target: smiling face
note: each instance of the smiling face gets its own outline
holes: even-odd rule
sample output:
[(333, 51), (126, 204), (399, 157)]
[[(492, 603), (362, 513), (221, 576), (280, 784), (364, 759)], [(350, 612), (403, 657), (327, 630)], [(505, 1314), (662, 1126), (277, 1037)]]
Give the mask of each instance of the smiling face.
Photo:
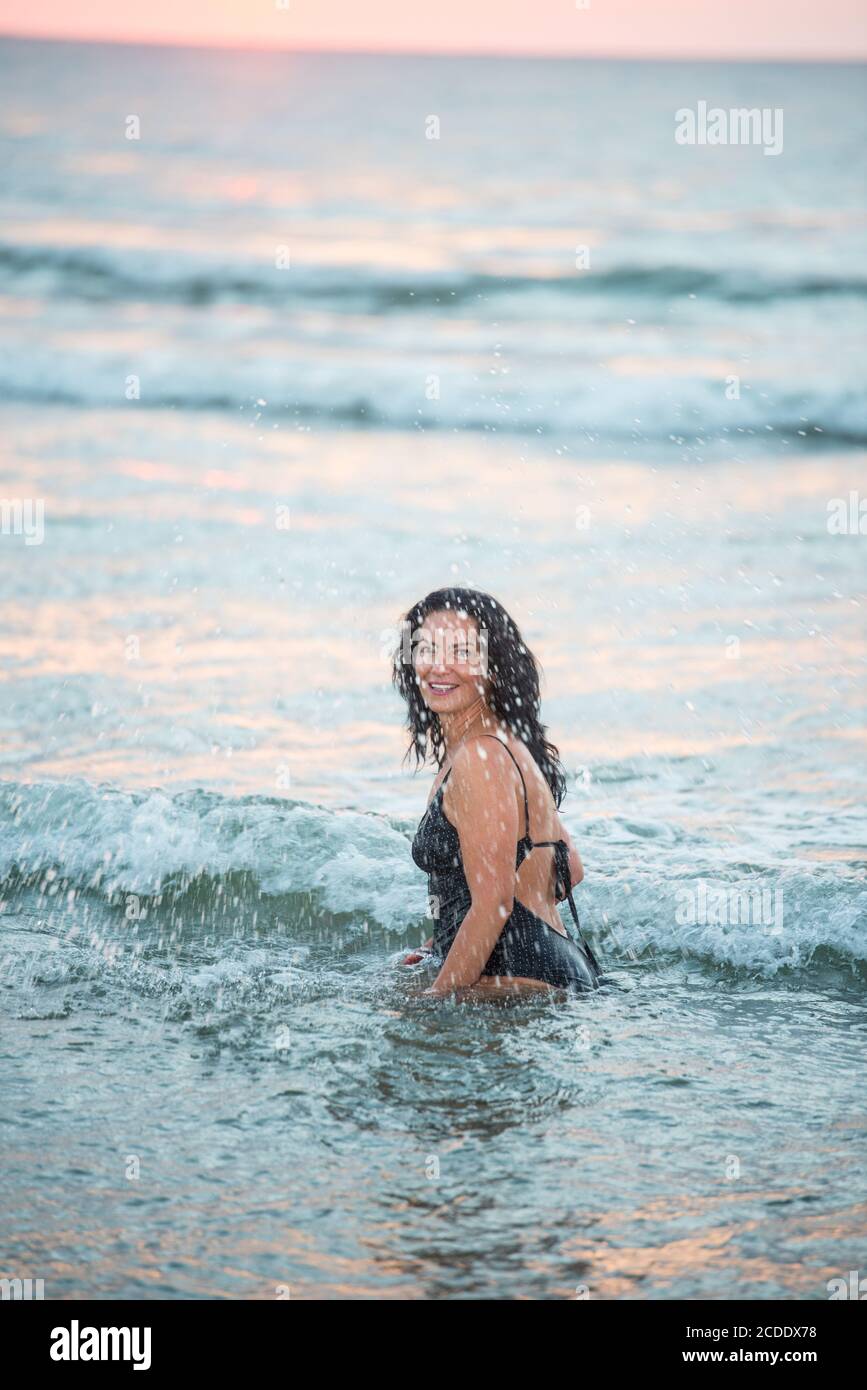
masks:
[(430, 710), (438, 714), (456, 713), (467, 708), (488, 692), (485, 633), (481, 633), (474, 619), (449, 609), (429, 614), (422, 627), (414, 635), (413, 661), (423, 700)]

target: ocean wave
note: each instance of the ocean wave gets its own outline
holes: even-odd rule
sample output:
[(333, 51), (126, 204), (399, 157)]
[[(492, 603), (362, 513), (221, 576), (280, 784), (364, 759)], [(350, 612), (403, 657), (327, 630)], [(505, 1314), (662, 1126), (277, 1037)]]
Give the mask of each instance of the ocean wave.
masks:
[(74, 782), (0, 785), (0, 892), (37, 884), (51, 900), (69, 893), (88, 892), (123, 906), (131, 896), (165, 907), (192, 896), (218, 910), (223, 906), (224, 886), (230, 884), (246, 900), (303, 893), (316, 895), (320, 908), (334, 915), (371, 916), (381, 925), (393, 927), (425, 914), (425, 887), (409, 857), (406, 836), (381, 817), (350, 812), (335, 812), (287, 799), (260, 797), (228, 798), (210, 792), (129, 792)]
[(392, 310), (428, 312), (494, 297), (546, 294), (571, 298), (624, 296), (666, 300), (690, 296), (746, 305), (805, 299), (867, 296), (867, 278), (859, 275), (810, 272), (782, 275), (760, 270), (679, 265), (622, 264), (605, 269), (558, 275), (527, 274), (520, 271), (499, 275), (457, 268), (434, 272), (385, 273), (363, 264), (349, 269), (294, 264), (288, 271), (256, 260), (211, 262), (183, 257), (177, 253), (130, 252), (0, 244), (0, 289), (38, 288), (44, 295), (91, 300), (148, 300), (198, 306), (227, 302), (286, 304), (306, 300), (325, 301), (378, 315)]
[[(130, 792), (72, 781), (0, 785), (0, 913), (13, 914), (26, 899), (48, 914), (85, 896), (123, 919), (195, 923), (210, 931), (233, 930), (264, 903), (290, 920), (319, 921), (361, 938), (373, 927), (414, 939), (428, 912), (426, 881), (409, 856), (411, 828), (380, 815), (326, 809), (300, 801), (261, 796), (231, 797), (203, 790)], [(686, 837), (681, 827), (636, 825), (634, 817), (606, 817), (597, 836), (591, 820), (578, 832), (594, 871), (579, 893), (582, 924), (609, 964), (631, 961), (649, 965), (682, 957), (757, 975), (804, 971), (822, 957), (861, 968), (867, 960), (867, 886), (863, 878), (807, 862), (754, 858), (754, 864), (722, 863), (716, 844)], [(732, 894), (756, 889), (773, 895), (774, 910), (766, 919), (739, 924), (714, 911), (683, 916), (684, 894), (699, 894), (703, 883), (709, 893), (727, 885)], [(633, 853), (624, 855), (623, 841), (634, 843)]]
[(459, 362), (435, 359), (440, 399), (427, 400), (424, 387), (432, 363), (420, 356), (371, 353), (361, 369), (354, 357), (316, 356), (316, 352), (239, 357), (205, 343), (161, 350), (135, 362), (142, 383), (140, 399), (128, 402), (122, 393), (129, 363), (99, 352), (72, 357), (50, 352), (9, 354), (0, 367), (0, 400), (32, 405), (60, 405), (77, 409), (168, 410), (262, 413), (269, 424), (313, 423), (393, 430), (454, 430), (560, 436), (572, 433), (595, 444), (599, 439), (689, 442), (709, 438), (743, 441), (751, 435), (775, 433), (795, 447), (867, 443), (867, 398), (853, 381), (817, 378), (810, 382), (743, 384), (739, 400), (728, 400), (724, 381), (703, 376), (625, 375), (594, 366), (526, 356), (521, 371), (493, 377)]

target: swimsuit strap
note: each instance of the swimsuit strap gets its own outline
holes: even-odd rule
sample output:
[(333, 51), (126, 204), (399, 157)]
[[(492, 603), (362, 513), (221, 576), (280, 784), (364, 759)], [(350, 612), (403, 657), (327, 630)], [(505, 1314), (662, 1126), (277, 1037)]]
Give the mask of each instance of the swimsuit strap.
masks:
[[(595, 956), (583, 935), (573, 895), (568, 853), (568, 847), (564, 839), (554, 842), (539, 842), (559, 848), (563, 846), (562, 863), (564, 887), (568, 890), (566, 894), (580, 943), (597, 973), (601, 975), (602, 971)], [(560, 880), (558, 875), (558, 886)]]
[[(514, 763), (521, 779), (525, 811), (525, 834), (524, 839), (528, 844), (530, 850), (539, 847), (556, 847), (560, 845), (565, 845), (565, 841), (561, 839), (556, 841), (542, 841), (534, 842), (529, 832), (529, 806), (525, 779), (521, 767), (506, 743), (496, 735), (490, 734), (477, 735), (477, 738), (489, 737), (495, 739), (508, 754)], [(444, 783), (450, 773), (451, 767), (443, 780)]]

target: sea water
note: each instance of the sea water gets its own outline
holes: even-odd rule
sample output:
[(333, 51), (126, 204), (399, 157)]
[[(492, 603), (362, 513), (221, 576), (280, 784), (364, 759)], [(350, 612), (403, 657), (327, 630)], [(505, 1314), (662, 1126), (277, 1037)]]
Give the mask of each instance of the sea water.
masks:
[[(864, 327), (863, 84), (857, 67), (603, 63), (272, 55), (8, 42), (0, 47), (0, 125), (5, 169), (0, 267), (0, 494), (6, 502), (0, 539), (0, 1275), (44, 1280), (45, 1297), (604, 1298), (822, 1298), (863, 1261), (866, 850)], [(431, 932), (425, 884), (408, 851), (434, 772), (412, 776), (388, 659), (400, 615), (429, 589), (451, 582), (487, 588), (509, 607), (543, 665), (543, 714), (570, 781), (562, 813), (587, 866), (578, 911), (611, 982), (594, 997), (459, 1007), (419, 997), (427, 976), (393, 962)], [(784, 111), (783, 149), (678, 144), (675, 112), (699, 104)]]

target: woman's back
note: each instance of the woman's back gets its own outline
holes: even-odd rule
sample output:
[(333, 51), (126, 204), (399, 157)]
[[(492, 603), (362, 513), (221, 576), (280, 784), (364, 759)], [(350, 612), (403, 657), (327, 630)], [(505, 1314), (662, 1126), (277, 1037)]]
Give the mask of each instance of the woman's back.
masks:
[[(529, 749), (517, 739), (508, 740), (499, 735), (481, 735), (469, 742), (470, 754), (485, 758), (504, 758), (511, 768), (518, 828), (518, 858), (515, 896), (556, 930), (563, 931), (556, 905), (557, 900), (554, 843), (564, 838), (564, 831), (551, 791)], [(449, 814), (450, 808), (460, 796), (460, 790), (451, 778), (451, 787), (445, 786), (443, 796), (443, 811), (454, 824), (459, 816)], [(501, 744), (502, 752), (491, 746), (491, 742)], [(551, 847), (542, 848), (543, 843)]]
[[(598, 969), (589, 948), (566, 933), (555, 904), (567, 891), (577, 927), (577, 914), (571, 894), (570, 848), (564, 836), (552, 794), (529, 751), (518, 743), (513, 748), (497, 735), (481, 735), (468, 741), (467, 753), (484, 758), (509, 758), (513, 767), (518, 833), (515, 848), (516, 877), (513, 908), (481, 974), (534, 978), (565, 987), (594, 988), (598, 983)], [(415, 862), (429, 874), (435, 924), (433, 939), (435, 951), (445, 958), (472, 902), (464, 870), (460, 836), (448, 813), (447, 786), (452, 772), (450, 768), (442, 779), (418, 827), (412, 850)], [(451, 794), (452, 809), (460, 820), (461, 794), (459, 764)], [(481, 747), (482, 740), (501, 744), (502, 752)]]

